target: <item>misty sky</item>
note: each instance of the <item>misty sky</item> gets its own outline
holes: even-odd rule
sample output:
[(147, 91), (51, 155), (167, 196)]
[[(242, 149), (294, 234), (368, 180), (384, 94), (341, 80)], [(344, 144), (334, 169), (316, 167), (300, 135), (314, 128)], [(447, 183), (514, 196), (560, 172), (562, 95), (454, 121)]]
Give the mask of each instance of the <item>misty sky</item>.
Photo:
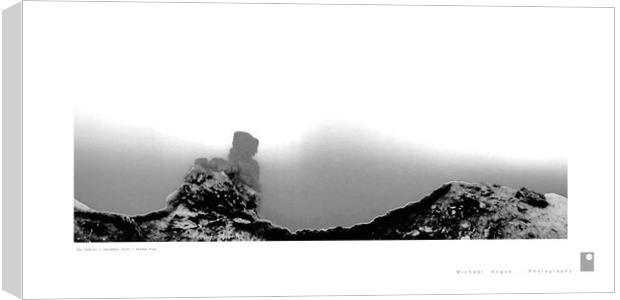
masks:
[[(263, 194), (262, 216), (293, 228), (344, 225), (367, 221), (387, 210), (419, 199), (449, 180), (482, 181), (566, 195), (571, 105), (590, 99), (599, 90), (579, 90), (586, 83), (594, 84), (598, 79), (590, 75), (609, 71), (609, 65), (575, 57), (597, 56), (593, 49), (604, 49), (608, 39), (584, 30), (571, 10), (540, 11), (533, 9), (507, 10), (503, 9), (441, 8), (441, 15), (431, 7), (311, 6), (289, 7), (285, 13), (268, 6), (200, 5), (190, 12), (141, 8), (139, 16), (106, 9), (79, 16), (94, 21), (50, 29), (49, 36), (62, 42), (71, 88), (66, 91), (75, 107), (75, 192), (77, 199), (94, 208), (134, 214), (161, 208), (167, 195), (180, 185), (183, 175), (197, 157), (226, 157), (235, 130), (247, 131), (261, 140), (256, 158), (260, 165)], [(181, 22), (160, 22), (170, 14), (182, 14)], [(137, 25), (128, 27), (106, 21), (119, 18)], [(549, 13), (554, 13), (554, 22), (549, 22)]]

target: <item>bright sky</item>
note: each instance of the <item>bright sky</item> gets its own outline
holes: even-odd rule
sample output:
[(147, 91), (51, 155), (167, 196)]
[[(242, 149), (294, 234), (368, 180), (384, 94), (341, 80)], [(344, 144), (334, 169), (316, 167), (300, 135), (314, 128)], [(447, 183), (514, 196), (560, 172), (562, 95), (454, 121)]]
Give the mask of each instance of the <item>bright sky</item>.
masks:
[[(141, 10), (141, 21), (148, 30), (136, 26), (126, 29), (107, 22), (105, 28), (69, 28), (82, 38), (75, 51), (76, 61), (89, 61), (88, 66), (76, 66), (90, 75), (77, 78), (77, 117), (111, 125), (151, 129), (192, 142), (208, 145), (229, 145), (232, 131), (245, 129), (260, 138), (262, 150), (289, 145), (321, 124), (344, 124), (362, 127), (399, 140), (440, 150), (485, 155), (521, 160), (565, 160), (568, 135), (566, 115), (571, 102), (585, 98), (567, 87), (588, 83), (586, 74), (599, 65), (567, 65), (574, 51), (581, 51), (574, 41), (595, 39), (572, 30), (579, 22), (572, 22), (570, 12), (564, 12), (566, 21), (553, 26), (536, 26), (545, 22), (545, 15), (528, 10), (504, 15), (502, 11), (458, 10), (446, 14), (445, 18), (464, 18), (469, 21), (456, 28), (439, 19), (426, 17), (423, 9), (412, 10), (402, 9), (390, 15), (379, 10), (347, 10), (347, 22), (342, 22), (338, 8), (307, 7), (302, 13), (262, 17), (250, 9), (238, 15), (244, 22), (220, 17), (216, 11), (221, 7), (186, 16), (183, 24), (162, 24), (156, 20), (165, 12)], [(111, 11), (90, 16), (124, 18)], [(367, 22), (368, 17), (384, 18), (382, 22)], [(572, 35), (556, 34), (559, 27)], [(528, 22), (506, 19), (502, 18), (527, 18)], [(433, 25), (432, 35), (423, 29)], [(112, 45), (124, 44), (122, 50)]]

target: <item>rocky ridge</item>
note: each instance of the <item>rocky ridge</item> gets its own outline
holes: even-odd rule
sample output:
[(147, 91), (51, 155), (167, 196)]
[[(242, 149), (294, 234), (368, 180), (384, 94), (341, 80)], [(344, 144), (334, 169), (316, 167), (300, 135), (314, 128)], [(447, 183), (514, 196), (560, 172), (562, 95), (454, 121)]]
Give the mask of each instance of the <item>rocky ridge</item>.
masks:
[(240, 174), (240, 170), (220, 159), (214, 162), (203, 158), (198, 160), (185, 176), (183, 184), (166, 199), (166, 208), (146, 214), (130, 216), (114, 213), (96, 211), (75, 200), (74, 213), (74, 241), (81, 242), (143, 241), (147, 242), (186, 241), (312, 240), (451, 239), (554, 239), (567, 238), (567, 199), (561, 195), (549, 194), (543, 195), (525, 188), (515, 189), (504, 186), (454, 181), (444, 184), (423, 199), (392, 210), (368, 222), (348, 227), (337, 227), (319, 230), (304, 229), (293, 232), (261, 218), (257, 212), (260, 195)]

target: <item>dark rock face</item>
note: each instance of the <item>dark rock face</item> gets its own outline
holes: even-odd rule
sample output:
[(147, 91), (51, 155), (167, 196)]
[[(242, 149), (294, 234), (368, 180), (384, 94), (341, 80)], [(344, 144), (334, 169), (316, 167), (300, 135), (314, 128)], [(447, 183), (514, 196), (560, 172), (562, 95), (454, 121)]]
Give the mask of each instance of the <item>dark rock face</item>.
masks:
[(228, 155), (228, 160), (220, 158), (214, 158), (210, 160), (207, 158), (199, 158), (194, 161), (194, 164), (201, 167), (206, 170), (213, 170), (224, 171), (231, 179), (240, 181), (257, 191), (260, 192), (260, 184), (259, 179), (260, 169), (257, 161), (253, 157), (258, 151), (259, 140), (255, 138), (247, 132), (238, 131), (234, 133), (232, 145)]
[(228, 159), (231, 165), (238, 170), (239, 174), (238, 175), (241, 180), (248, 185), (258, 191), (260, 191), (259, 176), (260, 172), (258, 162), (252, 158), (257, 153), (259, 142), (260, 141), (246, 132), (239, 131), (234, 133), (232, 147), (229, 152)]
[(143, 215), (129, 216), (78, 209), (76, 203), (74, 236), (76, 242), (141, 241), (215, 241), (258, 240), (339, 240), (412, 239), (561, 239), (567, 237), (567, 199), (554, 193), (543, 196), (548, 205), (544, 207), (528, 205), (521, 200), (518, 191), (508, 187), (460, 182), (453, 182), (445, 184), (421, 200), (393, 210), (369, 222), (346, 228), (338, 227), (321, 230), (302, 230), (294, 232), (262, 219), (256, 214), (256, 204), (260, 194), (241, 182), (232, 181), (223, 171), (206, 170), (199, 166), (194, 166), (179, 189), (169, 196), (168, 206), (164, 209)]
[(145, 238), (134, 220), (129, 217), (115, 214), (100, 212), (90, 212), (75, 210), (74, 215), (74, 232), (75, 242), (96, 242), (119, 241), (144, 241)]
[(525, 188), (521, 188), (516, 194), (515, 197), (528, 204), (532, 206), (537, 207), (544, 208), (548, 206), (549, 204), (546, 200), (544, 195), (529, 190)]
[(360, 239), (526, 239), (530, 239), (567, 238), (566, 207), (566, 198), (550, 193), (546, 198), (549, 202), (549, 206), (532, 208), (526, 211), (520, 211), (517, 207), (521, 201), (516, 198), (517, 191), (508, 187), (460, 182), (453, 182), (444, 185), (420, 201), (393, 210), (382, 216), (376, 218), (369, 223), (356, 225), (349, 228), (339, 227), (320, 231), (312, 230), (304, 230), (296, 232), (297, 238), (306, 240), (329, 239), (343, 240)]

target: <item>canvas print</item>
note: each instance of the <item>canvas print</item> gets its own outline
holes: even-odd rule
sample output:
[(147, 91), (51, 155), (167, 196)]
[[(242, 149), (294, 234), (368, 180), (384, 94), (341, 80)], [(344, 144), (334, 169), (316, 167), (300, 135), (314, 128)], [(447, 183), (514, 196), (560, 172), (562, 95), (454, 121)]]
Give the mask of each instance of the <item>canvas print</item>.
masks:
[[(479, 156), (476, 161), (466, 161), (472, 157), (408, 150), (400, 140), (383, 139), (357, 128), (327, 128), (306, 136), (305, 140), (284, 147), (290, 154), (274, 147), (261, 156), (262, 138), (246, 131), (230, 132), (229, 150), (213, 156), (199, 156), (201, 149), (165, 147), (175, 143), (160, 137), (106, 132), (109, 128), (76, 117), (75, 140), (75, 181), (74, 242), (250, 241), (353, 240), (567, 239), (567, 177), (565, 164), (520, 165), (516, 162), (501, 162)], [(488, 137), (471, 134), (471, 142)], [(528, 143), (527, 139), (515, 137), (516, 143)], [(193, 149), (199, 157), (190, 161)], [(277, 131), (271, 138), (278, 138)]]

